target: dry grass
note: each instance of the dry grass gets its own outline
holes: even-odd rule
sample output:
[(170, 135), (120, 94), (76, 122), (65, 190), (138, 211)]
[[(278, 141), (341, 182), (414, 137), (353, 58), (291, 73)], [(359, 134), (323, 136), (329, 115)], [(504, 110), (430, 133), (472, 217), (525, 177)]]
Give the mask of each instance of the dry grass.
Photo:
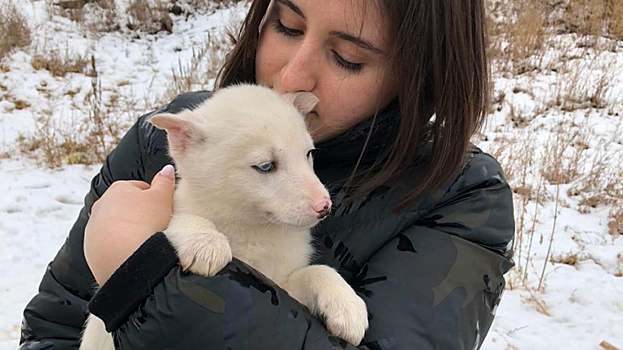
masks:
[(623, 197), (623, 165), (619, 162), (612, 162), (612, 159), (621, 159), (622, 152), (612, 152), (605, 146), (600, 146), (594, 153), (593, 158), (586, 158), (583, 162), (587, 164), (581, 176), (568, 191), (567, 195), (570, 197), (575, 197), (579, 199), (579, 210), (584, 213), (588, 213), (595, 209), (602, 207), (610, 207), (611, 231), (616, 231), (622, 217)]
[(93, 33), (105, 33), (119, 31), (121, 27), (118, 20), (119, 16), (119, 12), (116, 5), (115, 0), (98, 0), (90, 4), (92, 13), (91, 20), (87, 23), (87, 28)]
[(569, 254), (565, 254), (558, 256), (552, 257), (551, 262), (554, 263), (563, 264), (571, 266), (577, 268), (580, 260), (580, 258), (577, 253), (567, 253)]
[(196, 90), (207, 89), (210, 81), (216, 78), (218, 72), (218, 68), (222, 66), (224, 59), (224, 53), (231, 44), (226, 39), (218, 39), (208, 33), (206, 40), (202, 43), (192, 48), (192, 56), (190, 62), (184, 64), (178, 60), (178, 67), (172, 69), (172, 77), (168, 89), (164, 92), (163, 101), (169, 101), (173, 99), (181, 93)]
[[(101, 0), (90, 2), (86, 2), (79, 0), (64, 0), (54, 3), (54, 9), (56, 13), (72, 20), (81, 25), (87, 30), (94, 34), (105, 33), (120, 31), (126, 28), (131, 31), (149, 34), (154, 34), (162, 31), (171, 32), (173, 25), (172, 19), (169, 15), (169, 5), (167, 1), (163, 0), (131, 0), (126, 8), (122, 10), (118, 8), (114, 0)], [(126, 19), (125, 23), (122, 19)]]
[(52, 76), (59, 77), (63, 77), (70, 73), (85, 73), (88, 62), (88, 58), (73, 54), (67, 50), (53, 50), (46, 53), (34, 54), (31, 59), (31, 66), (38, 71), (44, 69), (49, 71)]
[[(20, 135), (17, 140), (20, 151), (25, 155), (37, 160), (41, 164), (51, 168), (56, 168), (66, 164), (90, 164), (103, 162), (106, 156), (119, 141), (123, 132), (130, 126), (124, 121), (123, 115), (131, 114), (136, 115), (140, 112), (136, 111), (140, 104), (128, 100), (122, 105), (118, 91), (112, 91), (111, 96), (104, 101), (103, 93), (95, 59), (91, 57), (88, 75), (91, 76), (91, 87), (84, 98), (79, 104), (88, 106), (87, 119), (83, 118), (81, 113), (60, 119), (53, 117), (54, 101), (50, 100), (50, 106), (35, 118), (35, 133)], [(69, 91), (64, 94), (73, 98), (77, 95), (75, 91)]]
[(170, 8), (170, 12), (176, 15), (191, 15), (197, 13), (211, 13), (218, 9), (227, 8), (233, 6), (237, 3), (242, 2), (247, 2), (250, 0), (208, 0), (210, 1), (202, 0), (173, 0), (173, 4)]
[(31, 107), (30, 103), (21, 99), (17, 97), (9, 91), (7, 87), (1, 84), (0, 85), (0, 101), (4, 100), (12, 103), (14, 105), (11, 107), (7, 107), (5, 110), (10, 113), (15, 110), (25, 110)]
[[(623, 11), (623, 0), (562, 0), (558, 1), (542, 0), (520, 0), (509, 2), (498, 0), (489, 0), (488, 24), (490, 36), (489, 54), (492, 61), (492, 71), (495, 76), (511, 79), (523, 79), (523, 86), (516, 87), (514, 93), (526, 93), (537, 104), (535, 109), (527, 112), (506, 101), (503, 93), (499, 93), (492, 101), (491, 111), (501, 111), (504, 105), (508, 105), (510, 123), (517, 128), (527, 127), (537, 116), (548, 115), (550, 111), (569, 112), (591, 109), (606, 109), (611, 111), (622, 102), (623, 96), (614, 94), (618, 90), (613, 83), (616, 72), (616, 60), (608, 55), (611, 51), (620, 50), (615, 33), (622, 24), (623, 16), (614, 16)], [(563, 162), (559, 157), (574, 143), (564, 138), (552, 140), (547, 151), (552, 154), (552, 159)], [(547, 178), (560, 177), (566, 183), (578, 175), (572, 168), (568, 175), (548, 174)], [(545, 91), (533, 91), (534, 85), (545, 87)], [(575, 154), (576, 159), (580, 152), (576, 149)], [(571, 166), (578, 165), (574, 159)], [(546, 78), (549, 84), (542, 84)]]
[(239, 2), (245, 2), (249, 0), (131, 0), (126, 8), (119, 9), (114, 0), (85, 1), (79, 0), (62, 0), (51, 3), (54, 12), (82, 25), (93, 34), (97, 34), (129, 30), (137, 33), (152, 34), (160, 32), (172, 32), (173, 24), (171, 14), (190, 16), (196, 14), (211, 13), (218, 9), (232, 6)]
[[(586, 127), (579, 127), (570, 122), (566, 122), (559, 125), (550, 136), (549, 140), (545, 146), (544, 155), (543, 166), (541, 170), (541, 175), (551, 184), (567, 184), (578, 178), (581, 172), (581, 168), (584, 159), (583, 155), (587, 148), (587, 140), (590, 136)], [(588, 119), (584, 122), (587, 123)]]
[(60, 125), (53, 120), (51, 109), (37, 116), (35, 120), (35, 132), (31, 134), (21, 134), (17, 139), (18, 145), (22, 154), (30, 157), (38, 161), (40, 165), (46, 166), (50, 168), (56, 168), (66, 164), (92, 164), (93, 160), (90, 154), (90, 146), (79, 139), (82, 130), (83, 124), (73, 120), (67, 124)]
[(591, 36), (606, 36), (618, 40), (623, 39), (622, 33), (623, 21), (623, 1), (619, 0), (568, 0), (560, 2), (560, 20), (562, 25), (562, 29), (582, 35)]
[(610, 234), (615, 235), (623, 235), (623, 202), (619, 202), (618, 204), (613, 207), (610, 213), (608, 225), (609, 230)]
[[(512, 2), (489, 0), (490, 55), (493, 75), (519, 81), (514, 88), (496, 91), (489, 110), (493, 113), (506, 111), (506, 124), (494, 130), (497, 134), (489, 151), (501, 164), (514, 193), (516, 227), (515, 256), (517, 266), (509, 278), (509, 288), (520, 287), (530, 292), (529, 302), (546, 315), (548, 310), (539, 297), (546, 283), (548, 264), (554, 263), (575, 266), (581, 257), (575, 252), (562, 257), (551, 258), (554, 239), (562, 229), (560, 224), (554, 221), (549, 229), (543, 229), (540, 219), (546, 204), (548, 211), (553, 210), (553, 218), (558, 219), (560, 208), (574, 207), (584, 213), (605, 208), (610, 212), (608, 226), (611, 234), (620, 234), (623, 229), (623, 166), (613, 166), (613, 158), (623, 159), (603, 145), (592, 150), (591, 143), (595, 136), (590, 124), (589, 111), (597, 110), (612, 116), (622, 96), (614, 96), (616, 71), (615, 61), (608, 57), (611, 52), (620, 50), (620, 28), (623, 16), (612, 14), (621, 13), (623, 0), (606, 1), (582, 0), (520, 0)], [(549, 248), (543, 263), (535, 264), (532, 248), (538, 244)], [(536, 103), (534, 108), (525, 108), (525, 99), (512, 96), (520, 93)], [(543, 118), (556, 118), (561, 115), (565, 117), (557, 124), (537, 122)], [(572, 201), (562, 198), (560, 191), (565, 184), (570, 189), (566, 194)], [(549, 134), (549, 140), (537, 139), (537, 134)], [(588, 115), (585, 119), (578, 118), (579, 113)]]
[(131, 30), (144, 32), (150, 34), (154, 34), (162, 31), (171, 32), (173, 27), (173, 23), (168, 11), (168, 6), (166, 2), (161, 0), (131, 0), (127, 9), (128, 19), (127, 28)]
[[(63, 96), (71, 98), (75, 115), (59, 117), (55, 111), (55, 103), (45, 86), (38, 87), (41, 93), (48, 97), (50, 106), (35, 118), (35, 132), (21, 135), (18, 140), (19, 147), (23, 154), (32, 157), (45, 166), (53, 168), (68, 164), (91, 164), (101, 162), (118, 142), (123, 133), (129, 126), (126, 120), (131, 120), (147, 110), (156, 107), (144, 101), (137, 101), (118, 90), (132, 84), (127, 80), (119, 81), (116, 86), (103, 91), (95, 60), (71, 54), (69, 50), (56, 50), (44, 51), (33, 55), (31, 65), (36, 69), (47, 69), (55, 76), (62, 77), (69, 73), (82, 73), (91, 77), (90, 88), (86, 95), (74, 90), (63, 91)], [(225, 36), (208, 35), (205, 41), (193, 47), (191, 60), (186, 63), (179, 62), (177, 67), (172, 68), (172, 76), (169, 88), (158, 101), (169, 101), (181, 93), (189, 91), (209, 88), (231, 44)], [(163, 21), (167, 21), (168, 13), (164, 2), (151, 3), (144, 0), (135, 0), (130, 4), (127, 15), (132, 21), (128, 28), (138, 32), (153, 33), (167, 29)], [(84, 15), (95, 6), (101, 11), (112, 13), (118, 11), (114, 5), (107, 6), (105, 0), (97, 5), (89, 3), (84, 7), (67, 5), (57, 10), (74, 15), (74, 20), (83, 21), (85, 30), (99, 30), (107, 25), (98, 28), (86, 19), (93, 17)], [(212, 6), (230, 6), (234, 1), (219, 1), (216, 5), (212, 2)], [(76, 101), (77, 96), (84, 96), (84, 100)], [(84, 106), (89, 106), (85, 112), (75, 112), (84, 110)], [(106, 6), (105, 10), (99, 6)]]
[(611, 344), (606, 341), (601, 341), (599, 345), (602, 348), (606, 350), (619, 350), (618, 348)]
[(31, 43), (31, 31), (28, 25), (27, 20), (15, 5), (11, 1), (6, 5), (0, 5), (0, 59), (1, 59), (15, 48), (27, 46)]
[(561, 18), (563, 22), (563, 28), (570, 32), (577, 33), (581, 35), (595, 36), (599, 36), (606, 30), (605, 23), (609, 16), (607, 2), (603, 0), (573, 0), (564, 5)]
[(542, 1), (522, 0), (507, 2), (492, 0), (488, 2), (490, 15), (488, 21), (489, 32), (492, 37), (489, 54), (496, 64), (499, 71), (511, 72), (515, 75), (535, 70), (535, 65), (532, 61), (534, 56), (542, 52), (546, 43), (547, 29), (544, 22), (543, 5)]
[(577, 60), (562, 61), (563, 65), (560, 70), (558, 79), (546, 101), (548, 105), (545, 109), (554, 107), (566, 112), (571, 112), (576, 110), (592, 108), (599, 109), (606, 108), (616, 103), (607, 98), (613, 88), (612, 82), (616, 61), (612, 59), (602, 59), (594, 59), (588, 63)]
[[(513, 189), (516, 207), (516, 242), (519, 274), (524, 280), (531, 263), (530, 249), (539, 215), (539, 207), (556, 198), (544, 188), (570, 184), (569, 197), (576, 200), (578, 211), (585, 213), (605, 207), (610, 209), (610, 232), (618, 233), (621, 229), (623, 198), (623, 170), (612, 166), (612, 157), (618, 157), (602, 145), (596, 151), (589, 148), (590, 141), (593, 136), (588, 117), (578, 124), (574, 114), (580, 111), (601, 110), (612, 116), (623, 96), (615, 96), (616, 61), (608, 57), (608, 53), (620, 50), (620, 42), (623, 38), (623, 0), (522, 0), (512, 1), (488, 0), (490, 44), (489, 50), (494, 76), (522, 80), (524, 85), (515, 88), (513, 93), (526, 93), (536, 104), (535, 110), (526, 110), (503, 92), (496, 92), (490, 111), (499, 112), (506, 108), (508, 126), (512, 130), (496, 130), (504, 135), (495, 139), (491, 152), (500, 161)], [(542, 145), (534, 141), (535, 128), (532, 122), (539, 117), (548, 117), (561, 114), (570, 116), (549, 131), (549, 139)], [(549, 86), (549, 91), (532, 90), (533, 86)], [(569, 203), (556, 200), (557, 204), (567, 207)], [(542, 83), (545, 76), (549, 85)], [(540, 234), (540, 242), (545, 238)]]
[(30, 105), (29, 103), (22, 100), (14, 100), (15, 109), (20, 110), (26, 109), (30, 107)]
[(611, 9), (612, 15), (609, 23), (608, 24), (608, 29), (614, 39), (623, 40), (623, 0), (611, 0)]
[[(569, 203), (561, 198), (560, 189), (563, 184), (570, 184), (567, 196), (576, 200), (578, 212), (586, 213), (596, 210), (608, 210), (608, 229), (611, 235), (623, 235), (623, 164), (618, 160), (623, 159), (623, 152), (613, 152), (606, 142), (590, 147), (588, 142), (593, 132), (586, 119), (585, 123), (577, 124), (569, 120), (562, 121), (551, 133), (549, 140), (543, 148), (535, 140), (533, 130), (514, 129), (517, 133), (510, 137), (496, 140), (498, 143), (490, 152), (500, 160), (512, 188), (514, 196), (516, 229), (515, 259), (517, 266), (509, 278), (509, 288), (520, 286), (532, 294), (527, 301), (534, 304), (542, 312), (547, 310), (538, 297), (546, 284), (548, 264), (564, 264), (576, 266), (583, 257), (575, 251), (561, 256), (553, 256), (552, 246), (555, 238), (563, 228), (557, 221), (561, 207), (570, 207)], [(547, 210), (553, 210), (553, 221), (549, 232), (541, 226), (541, 213), (545, 205), (553, 203)], [(537, 242), (541, 247), (545, 244), (548, 248), (544, 261), (541, 266), (536, 266), (532, 249)]]
[[(516, 75), (543, 70), (542, 64), (548, 49), (554, 47), (561, 33), (574, 34), (575, 45), (579, 47), (617, 50), (616, 40), (623, 40), (623, 0), (518, 0), (510, 2), (499, 0), (488, 0), (488, 22), (489, 32), (492, 38), (489, 53), (496, 71)], [(563, 55), (574, 46), (562, 42), (558, 49)]]
[[(514, 196), (516, 216), (516, 247), (523, 247), (525, 239), (528, 239), (525, 230), (529, 201), (534, 199), (535, 190), (532, 185), (530, 170), (533, 167), (535, 159), (531, 156), (534, 152), (534, 147), (535, 143), (533, 138), (530, 134), (521, 132), (515, 135), (494, 140), (495, 144), (495, 148), (491, 150), (491, 154), (497, 159), (503, 160), (501, 163), (507, 180), (512, 186)], [(522, 261), (523, 249), (516, 250), (517, 261)]]
[(115, 0), (100, 0), (94, 1), (72, 0), (48, 0), (49, 13), (59, 15), (69, 19), (80, 25), (84, 30), (94, 34), (106, 33), (119, 31), (121, 28), (119, 20), (120, 16), (120, 12), (117, 7)]

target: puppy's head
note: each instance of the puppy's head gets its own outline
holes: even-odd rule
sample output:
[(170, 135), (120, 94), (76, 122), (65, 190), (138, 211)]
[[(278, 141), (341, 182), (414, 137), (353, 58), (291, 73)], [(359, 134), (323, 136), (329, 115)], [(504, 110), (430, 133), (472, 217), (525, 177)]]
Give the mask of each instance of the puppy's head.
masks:
[(182, 112), (178, 114), (161, 114), (151, 117), (150, 121), (157, 127), (167, 130), (170, 154), (176, 163), (181, 180), (195, 198), (193, 202), (212, 207), (219, 206), (219, 215), (253, 224), (277, 223), (281, 225), (310, 228), (329, 213), (331, 205), (328, 193), (314, 173), (312, 155), (314, 146), (306, 127), (303, 115), (309, 113), (318, 101), (311, 93), (281, 95), (267, 88), (249, 85), (241, 85), (220, 90), (207, 102), (195, 110)]

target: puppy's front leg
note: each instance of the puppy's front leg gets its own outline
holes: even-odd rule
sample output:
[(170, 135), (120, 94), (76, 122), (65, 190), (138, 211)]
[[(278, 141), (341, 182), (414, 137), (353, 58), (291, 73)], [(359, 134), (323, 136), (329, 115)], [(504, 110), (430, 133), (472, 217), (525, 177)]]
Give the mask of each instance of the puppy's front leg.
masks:
[(312, 313), (322, 316), (326, 321), (327, 328), (332, 334), (345, 340), (352, 344), (357, 345), (361, 342), (368, 327), (368, 317), (366, 304), (334, 269), (324, 265), (311, 265), (296, 271), (292, 273), (284, 285), (284, 289), (297, 300), (311, 309)]
[(209, 220), (199, 216), (186, 214), (175, 214), (170, 221), (169, 226), (164, 232), (167, 237), (177, 252), (182, 268), (189, 271), (202, 276), (209, 277), (213, 276), (225, 267), (232, 259), (232, 252), (226, 236), (219, 232), (213, 223)]

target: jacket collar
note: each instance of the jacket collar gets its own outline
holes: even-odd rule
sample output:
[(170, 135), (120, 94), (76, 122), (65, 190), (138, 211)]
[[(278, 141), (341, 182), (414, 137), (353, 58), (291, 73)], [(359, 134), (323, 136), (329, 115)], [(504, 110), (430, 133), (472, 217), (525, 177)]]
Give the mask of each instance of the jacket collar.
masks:
[(393, 144), (398, 132), (400, 122), (399, 113), (399, 105), (396, 100), (390, 104), (386, 109), (379, 113), (376, 119), (370, 118), (353, 127), (342, 134), (330, 140), (320, 143), (316, 145), (315, 162), (316, 171), (322, 172), (323, 169), (335, 167), (344, 167), (352, 169), (356, 164), (361, 154), (367, 138), (370, 133), (370, 137), (360, 165), (360, 169), (366, 169), (376, 161), (381, 159)]

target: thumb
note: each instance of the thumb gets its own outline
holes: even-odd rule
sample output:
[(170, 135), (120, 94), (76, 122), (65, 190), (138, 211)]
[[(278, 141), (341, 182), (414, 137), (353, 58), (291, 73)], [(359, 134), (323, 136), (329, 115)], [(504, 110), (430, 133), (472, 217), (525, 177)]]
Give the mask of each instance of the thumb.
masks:
[(155, 192), (159, 195), (167, 196), (171, 198), (175, 187), (175, 170), (172, 165), (168, 164), (153, 178), (151, 185), (150, 191)]

